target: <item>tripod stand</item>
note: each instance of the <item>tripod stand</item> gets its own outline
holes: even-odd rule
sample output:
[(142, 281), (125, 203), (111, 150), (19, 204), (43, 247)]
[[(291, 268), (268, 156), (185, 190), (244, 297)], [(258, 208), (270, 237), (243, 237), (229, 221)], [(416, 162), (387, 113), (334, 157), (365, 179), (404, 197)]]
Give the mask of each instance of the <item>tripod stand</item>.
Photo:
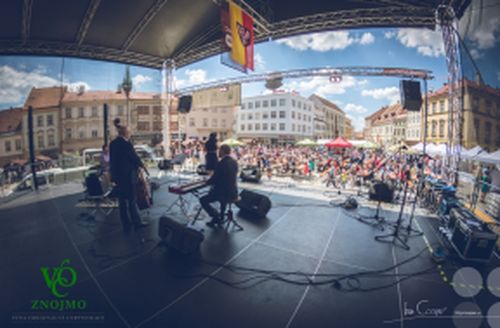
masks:
[[(406, 200), (407, 193), (408, 187), (408, 179), (405, 179), (404, 192), (398, 219), (395, 225), (394, 230), (392, 233), (384, 235), (376, 236), (375, 239), (377, 241), (386, 243), (390, 243), (400, 247), (406, 250), (410, 250), (408, 243), (407, 245), (407, 240), (403, 240), (400, 235), (400, 231), (403, 219), (403, 212)], [(407, 172), (407, 177), (409, 176), (409, 172)]]

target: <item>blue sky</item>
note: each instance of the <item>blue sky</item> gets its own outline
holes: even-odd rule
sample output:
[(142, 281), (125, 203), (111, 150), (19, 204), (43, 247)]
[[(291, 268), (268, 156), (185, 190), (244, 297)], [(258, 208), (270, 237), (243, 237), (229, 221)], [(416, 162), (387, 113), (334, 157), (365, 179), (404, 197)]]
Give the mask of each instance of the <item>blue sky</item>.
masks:
[[(354, 66), (404, 67), (431, 70), (436, 78), (429, 83), (430, 89), (437, 89), (447, 81), (446, 65), (440, 32), (421, 29), (362, 29), (356, 30), (316, 33), (268, 42), (256, 45), (255, 51), (256, 73), (281, 70), (330, 66), (331, 67)], [(31, 86), (43, 86), (60, 85), (63, 70), (63, 82), (72, 88), (81, 84), (92, 90), (115, 90), (123, 77), (125, 66), (121, 64), (71, 58), (19, 57), (5, 56), (0, 58), (0, 109), (22, 104)], [(305, 97), (317, 93), (335, 103), (352, 118), (356, 129), (361, 130), (364, 118), (385, 105), (393, 103), (399, 99), (399, 79), (380, 77), (346, 77), (339, 83), (329, 82), (328, 78), (314, 77), (284, 81), (283, 89), (296, 91)], [(189, 85), (241, 75), (241, 73), (225, 66), (220, 63), (220, 55), (210, 58), (176, 70), (176, 86), (180, 88)], [(496, 87), (500, 87), (500, 66), (492, 54), (498, 54), (499, 46), (497, 34), (500, 30), (500, 24), (493, 26), (493, 39), (471, 39), (470, 48), (488, 83)], [(135, 90), (159, 92), (161, 88), (161, 71), (139, 67), (130, 67)], [(243, 97), (258, 95), (265, 92), (264, 83), (251, 83), (243, 86)]]

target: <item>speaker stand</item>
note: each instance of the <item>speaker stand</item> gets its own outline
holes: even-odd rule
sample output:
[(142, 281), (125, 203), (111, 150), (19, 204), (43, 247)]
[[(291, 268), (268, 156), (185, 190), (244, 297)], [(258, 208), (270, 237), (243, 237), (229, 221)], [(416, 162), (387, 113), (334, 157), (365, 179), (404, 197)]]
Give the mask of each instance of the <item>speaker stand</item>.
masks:
[(375, 215), (370, 217), (358, 216), (359, 217), (357, 219), (361, 222), (378, 228), (382, 231), (384, 231), (384, 226), (386, 222), (385, 218), (380, 216), (381, 202), (382, 201), (378, 201), (377, 204)]

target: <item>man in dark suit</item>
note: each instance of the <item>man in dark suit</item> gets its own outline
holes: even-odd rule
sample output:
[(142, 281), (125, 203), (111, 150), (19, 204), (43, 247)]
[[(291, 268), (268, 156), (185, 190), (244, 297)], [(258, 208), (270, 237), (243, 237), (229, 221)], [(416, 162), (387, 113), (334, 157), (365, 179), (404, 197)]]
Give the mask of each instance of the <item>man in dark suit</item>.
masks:
[[(228, 202), (233, 202), (238, 198), (237, 179), (238, 165), (235, 159), (230, 156), (231, 148), (227, 145), (222, 145), (219, 149), (219, 154), (220, 160), (217, 164), (213, 175), (208, 179), (207, 183), (212, 186), (208, 194), (200, 198), (200, 202), (203, 208), (209, 215), (213, 219), (206, 224), (211, 227), (214, 227), (222, 222), (224, 213)], [(220, 202), (221, 208), (220, 206), (221, 214), (209, 204), (216, 201)]]
[(135, 229), (146, 226), (148, 224), (142, 221), (140, 217), (137, 205), (137, 195), (138, 171), (140, 167), (144, 168), (143, 163), (136, 153), (134, 148), (129, 140), (131, 133), (127, 126), (118, 126), (118, 136), (110, 144), (110, 170), (112, 182), (116, 184), (119, 207), (120, 217), (125, 231), (130, 231), (130, 218)]

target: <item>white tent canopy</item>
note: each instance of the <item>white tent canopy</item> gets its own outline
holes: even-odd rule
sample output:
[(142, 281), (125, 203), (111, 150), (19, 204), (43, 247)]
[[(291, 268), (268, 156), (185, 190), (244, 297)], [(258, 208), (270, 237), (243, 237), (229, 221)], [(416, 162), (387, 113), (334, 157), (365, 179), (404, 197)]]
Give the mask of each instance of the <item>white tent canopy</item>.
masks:
[(484, 151), (480, 146), (476, 146), (472, 148), (463, 152), (462, 152), (461, 156), (468, 159), (471, 159), (479, 155), (484, 153)]
[(494, 164), (500, 164), (500, 149), (490, 154), (486, 154), (486, 153), (475, 157), (475, 160), (485, 163)]

